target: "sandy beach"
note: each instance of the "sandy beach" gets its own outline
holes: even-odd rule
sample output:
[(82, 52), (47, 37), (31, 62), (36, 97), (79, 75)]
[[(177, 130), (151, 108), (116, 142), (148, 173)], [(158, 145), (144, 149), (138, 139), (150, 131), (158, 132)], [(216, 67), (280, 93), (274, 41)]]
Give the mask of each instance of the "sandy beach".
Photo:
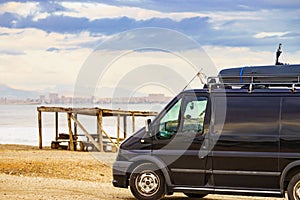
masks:
[[(74, 152), (63, 150), (51, 150), (47, 147), (40, 151), (37, 147), (17, 145), (0, 145), (0, 199), (10, 199), (14, 200), (25, 199), (46, 199), (70, 199), (105, 200), (114, 199), (133, 200), (133, 197), (128, 189), (124, 189), (114, 188), (111, 183), (112, 178), (111, 167), (116, 155), (115, 153), (102, 153), (80, 152)], [(250, 200), (254, 199), (267, 200), (275, 199), (279, 200), (279, 198), (245, 197), (237, 196), (239, 197), (216, 195), (209, 195), (203, 199), (210, 200), (232, 200), (233, 198), (243, 200)], [(166, 200), (172, 200), (189, 199), (182, 194), (177, 194), (165, 197)]]

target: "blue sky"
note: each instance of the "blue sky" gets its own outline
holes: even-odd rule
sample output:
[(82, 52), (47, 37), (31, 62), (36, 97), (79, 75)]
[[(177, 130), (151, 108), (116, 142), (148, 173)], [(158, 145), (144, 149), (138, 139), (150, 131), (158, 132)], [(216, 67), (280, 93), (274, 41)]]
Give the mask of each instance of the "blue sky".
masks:
[(42, 90), (46, 89), (55, 90), (72, 87), (79, 71), (88, 56), (98, 44), (121, 32), (137, 28), (156, 27), (171, 29), (186, 35), (200, 44), (219, 69), (230, 66), (274, 64), (274, 53), (279, 43), (283, 43), (283, 50), (282, 61), (290, 63), (300, 63), (300, 2), (296, 0), (254, 0), (250, 1), (240, 0), (189, 0), (185, 1), (179, 0), (115, 0), (107, 1), (101, 0), (91, 1), (23, 1), (0, 1), (0, 69), (1, 75), (0, 84), (6, 84), (13, 87), (23, 89)]

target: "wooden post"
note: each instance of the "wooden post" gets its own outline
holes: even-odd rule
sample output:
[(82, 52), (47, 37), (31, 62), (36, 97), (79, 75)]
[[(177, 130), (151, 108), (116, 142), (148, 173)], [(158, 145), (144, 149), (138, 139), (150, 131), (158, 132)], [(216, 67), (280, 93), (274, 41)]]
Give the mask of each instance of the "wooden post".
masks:
[(123, 120), (124, 134), (124, 140), (127, 136), (127, 119), (126, 115), (123, 116)]
[(120, 135), (120, 114), (118, 114), (117, 117), (117, 144), (119, 147)]
[[(75, 121), (74, 120), (73, 126), (74, 124), (74, 134), (76, 138), (77, 136), (77, 125)], [(78, 116), (77, 115), (79, 114), (75, 113), (74, 116), (75, 119), (78, 119)]]
[(38, 110), (38, 121), (39, 135), (39, 149), (42, 149), (42, 112)]
[(132, 114), (132, 133), (136, 132), (135, 131), (135, 117), (133, 112)]
[(69, 134), (69, 142), (70, 150), (73, 151), (75, 150), (74, 145), (73, 139), (72, 126), (71, 122), (72, 114), (73, 113), (67, 113), (68, 122)]
[(59, 133), (58, 126), (58, 112), (55, 112), (55, 141), (58, 141), (58, 131)]
[(124, 139), (127, 138), (127, 117), (125, 114), (123, 119), (124, 133)]
[(101, 109), (98, 115), (97, 113), (97, 132), (99, 140), (98, 143), (99, 141), (99, 149), (100, 147), (99, 151), (102, 152), (103, 152), (103, 143), (102, 128), (102, 119), (103, 113), (102, 115), (102, 111)]

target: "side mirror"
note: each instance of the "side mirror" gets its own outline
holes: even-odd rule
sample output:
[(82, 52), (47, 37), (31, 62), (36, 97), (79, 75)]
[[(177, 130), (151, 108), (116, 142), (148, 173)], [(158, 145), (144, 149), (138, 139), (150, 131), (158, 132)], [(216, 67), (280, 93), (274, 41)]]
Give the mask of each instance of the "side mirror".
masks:
[(145, 119), (145, 124), (146, 132), (147, 134), (151, 135), (150, 125), (151, 123), (151, 119), (147, 119), (146, 121)]
[(150, 144), (152, 141), (151, 136), (152, 138), (152, 132), (150, 126), (151, 128), (151, 119), (147, 119), (146, 121), (145, 119), (145, 124), (146, 134), (147, 136), (146, 137), (141, 139), (140, 142), (143, 144)]

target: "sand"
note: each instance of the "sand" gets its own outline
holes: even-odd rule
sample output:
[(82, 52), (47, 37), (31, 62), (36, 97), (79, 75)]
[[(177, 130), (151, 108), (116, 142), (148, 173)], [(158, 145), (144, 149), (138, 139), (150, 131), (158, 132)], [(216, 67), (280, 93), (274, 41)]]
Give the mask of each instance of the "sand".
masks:
[[(54, 199), (82, 199), (91, 200), (95, 199), (100, 200), (113, 199), (130, 200), (134, 199), (129, 189), (116, 188), (112, 186), (111, 182), (112, 178), (111, 167), (116, 155), (115, 153), (102, 153), (80, 152), (74, 152), (63, 150), (51, 150), (47, 148), (40, 150), (36, 147), (17, 145), (0, 145), (0, 199), (10, 199), (14, 200), (25, 199), (41, 199), (45, 200)], [(243, 197), (237, 196), (237, 197), (221, 195), (209, 195), (203, 199), (210, 200), (233, 200), (231, 199), (250, 200), (256, 199), (265, 200), (269, 200), (274, 199), (279, 200), (280, 198)], [(177, 194), (165, 197), (166, 200), (172, 200), (189, 199), (182, 194)]]

